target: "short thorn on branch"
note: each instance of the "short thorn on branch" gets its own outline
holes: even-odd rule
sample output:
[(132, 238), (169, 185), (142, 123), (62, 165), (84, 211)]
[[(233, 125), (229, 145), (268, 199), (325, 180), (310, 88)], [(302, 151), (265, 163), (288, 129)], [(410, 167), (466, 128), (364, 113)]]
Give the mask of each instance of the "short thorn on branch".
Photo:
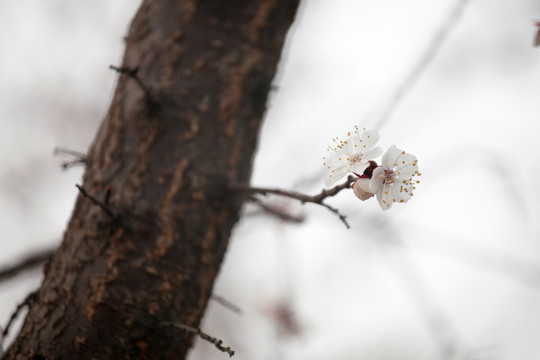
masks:
[(112, 65), (110, 65), (109, 68), (121, 74), (124, 74), (135, 81), (135, 82), (144, 93), (148, 101), (152, 103), (156, 102), (154, 97), (151, 91), (142, 81), (138, 75), (139, 67), (140, 66), (132, 67), (127, 66), (119, 67)]
[(226, 299), (222, 296), (214, 294), (212, 294), (211, 298), (224, 307), (240, 315), (242, 314), (242, 309), (238, 306), (234, 304), (230, 301)]
[(196, 334), (203, 339), (211, 343), (218, 349), (223, 352), (226, 352), (231, 358), (236, 352), (229, 347), (223, 346), (223, 341), (207, 334), (203, 332), (198, 328), (196, 328), (182, 324), (178, 323), (172, 323), (168, 322), (161, 325), (167, 325), (172, 326), (185, 331)]
[(71, 156), (75, 159), (69, 161), (63, 162), (61, 165), (62, 169), (65, 170), (77, 165), (86, 165), (86, 154), (76, 151), (64, 148), (63, 148), (58, 147), (54, 149), (54, 154), (57, 155), (66, 155)]
[(338, 209), (324, 203), (325, 199), (336, 195), (342, 190), (350, 188), (351, 184), (357, 179), (355, 176), (349, 175), (344, 183), (337, 185), (332, 188), (323, 190), (318, 194), (314, 196), (306, 195), (298, 192), (279, 189), (265, 188), (252, 187), (246, 184), (238, 183), (231, 183), (230, 186), (231, 190), (264, 195), (272, 194), (292, 198), (298, 200), (302, 203), (312, 203), (320, 205), (326, 208), (338, 216), (349, 230), (350, 226), (346, 219), (346, 216), (340, 213)]
[[(118, 220), (118, 216), (109, 208), (108, 204), (97, 199), (91, 195), (87, 193), (87, 191), (80, 185), (77, 184), (75, 185), (82, 195), (86, 198), (90, 200), (93, 204), (98, 206), (99, 207), (109, 216), (114, 220)], [(106, 194), (106, 199), (108, 203), (107, 193)]]

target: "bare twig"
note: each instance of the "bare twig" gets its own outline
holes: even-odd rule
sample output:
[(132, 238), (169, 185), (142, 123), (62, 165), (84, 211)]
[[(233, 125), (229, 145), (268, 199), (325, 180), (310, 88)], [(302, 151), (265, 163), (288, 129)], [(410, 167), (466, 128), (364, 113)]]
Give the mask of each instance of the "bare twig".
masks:
[(222, 341), (203, 332), (199, 328), (195, 328), (183, 324), (166, 322), (168, 323), (163, 323), (163, 325), (167, 325), (175, 327), (183, 330), (189, 332), (196, 334), (202, 338), (202, 339), (207, 341), (211, 343), (218, 349), (223, 352), (226, 352), (231, 358), (236, 352), (229, 347), (222, 346), (223, 342)]
[(69, 161), (63, 162), (61, 165), (62, 169), (65, 170), (77, 165), (86, 165), (86, 154), (76, 151), (64, 148), (63, 148), (58, 147), (54, 149), (54, 154), (57, 155), (66, 155), (74, 157), (74, 159)]
[(277, 217), (281, 220), (288, 222), (295, 223), (299, 224), (305, 221), (305, 215), (297, 215), (291, 214), (282, 209), (278, 207), (269, 205), (269, 204), (264, 202), (260, 199), (254, 196), (253, 196), (248, 199), (254, 203), (258, 206), (265, 212), (272, 215)]
[(425, 70), (427, 69), (448, 37), (448, 36), (458, 22), (468, 0), (458, 0), (445, 21), (438, 30), (422, 55), (418, 61), (393, 94), (379, 118), (377, 122), (373, 127), (375, 129), (380, 129), (388, 120), (404, 96), (411, 90)]
[(138, 66), (134, 67), (130, 67), (126, 66), (122, 67), (118, 67), (110, 64), (109, 68), (121, 74), (124, 74), (134, 80), (139, 87), (144, 93), (147, 99), (151, 102), (155, 102), (154, 96), (153, 96), (151, 91), (141, 80), (138, 75), (139, 68)]
[(11, 316), (1, 334), (0, 343), (0, 348), (3, 348), (3, 343), (6, 337), (9, 333), (9, 331), (13, 323), (24, 307), (30, 307), (34, 302), (38, 294), (38, 290), (34, 290), (29, 294), (26, 297), (16, 308), (14, 312)]
[(232, 190), (250, 193), (257, 193), (263, 195), (271, 194), (288, 197), (298, 200), (303, 204), (306, 203), (312, 203), (320, 205), (326, 208), (338, 216), (349, 230), (350, 226), (346, 220), (346, 216), (340, 213), (339, 210), (323, 202), (326, 198), (334, 196), (342, 190), (350, 188), (350, 186), (356, 179), (356, 177), (349, 175), (345, 182), (329, 189), (326, 189), (317, 195), (313, 196), (308, 195), (293, 191), (279, 189), (252, 187), (246, 184), (238, 183), (229, 184)]
[(108, 207), (108, 205), (100, 201), (91, 195), (87, 193), (85, 189), (80, 185), (76, 184), (75, 186), (76, 186), (83, 196), (89, 199), (93, 204), (98, 206), (99, 207), (108, 215), (114, 220), (118, 220), (118, 218), (116, 214)]
[(242, 312), (241, 308), (223, 297), (215, 294), (212, 294), (211, 298), (226, 308), (238, 314), (241, 314)]
[(0, 282), (7, 280), (14, 277), (20, 273), (34, 268), (41, 265), (45, 264), (51, 257), (54, 253), (55, 249), (49, 249), (39, 252), (35, 253), (28, 256), (21, 261), (14, 265), (7, 266), (1, 269), (0, 270)]

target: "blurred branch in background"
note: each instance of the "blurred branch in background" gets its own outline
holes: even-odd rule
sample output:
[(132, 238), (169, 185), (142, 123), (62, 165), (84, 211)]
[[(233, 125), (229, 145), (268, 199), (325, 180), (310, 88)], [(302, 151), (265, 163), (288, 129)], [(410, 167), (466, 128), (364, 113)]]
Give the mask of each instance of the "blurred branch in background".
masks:
[(266, 214), (271, 215), (285, 222), (297, 224), (302, 224), (305, 220), (305, 215), (301, 214), (297, 215), (290, 212), (287, 208), (287, 203), (283, 202), (271, 204), (270, 201), (264, 201), (254, 196), (249, 198), (249, 200), (260, 208), (260, 210), (247, 213), (243, 216), (250, 216), (262, 214)]
[(429, 241), (416, 238), (413, 240), (416, 249), (426, 250), (435, 253), (440, 256), (451, 257), (464, 263), (484, 271), (488, 271), (505, 277), (515, 282), (540, 290), (540, 264), (529, 260), (484, 246), (478, 244), (473, 241), (453, 237), (451, 241), (443, 241), (434, 236)]
[(369, 128), (380, 130), (390, 118), (397, 107), (405, 95), (410, 92), (421, 76), (431, 63), (447, 39), (449, 35), (456, 26), (469, 0), (458, 0), (450, 12), (446, 20), (435, 34), (433, 38), (419, 59), (410, 72), (396, 89), (388, 102), (378, 117), (378, 121)]
[(407, 247), (401, 238), (388, 221), (384, 221), (379, 227), (380, 237), (377, 242), (391, 267), (400, 281), (408, 292), (414, 305), (427, 326), (439, 351), (441, 359), (445, 360), (464, 359), (468, 358), (469, 351), (458, 337), (455, 329), (450, 319), (444, 312), (431, 293), (421, 274), (410, 257)]

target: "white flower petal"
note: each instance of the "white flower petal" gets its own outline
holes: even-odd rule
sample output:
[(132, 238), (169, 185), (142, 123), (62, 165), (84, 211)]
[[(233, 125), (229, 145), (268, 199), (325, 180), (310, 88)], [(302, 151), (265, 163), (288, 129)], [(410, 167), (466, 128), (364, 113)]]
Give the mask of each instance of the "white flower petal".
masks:
[(383, 210), (386, 210), (392, 207), (393, 203), (389, 196), (389, 192), (387, 189), (388, 185), (382, 186), (382, 190), (377, 193), (376, 192), (377, 199), (379, 203), (379, 204)]
[(365, 152), (364, 157), (365, 161), (372, 160), (382, 154), (382, 150), (380, 147), (376, 147), (374, 148), (369, 150)]
[(369, 163), (367, 162), (364, 162), (360, 163), (355, 163), (351, 168), (350, 166), (350, 171), (361, 175), (364, 171), (369, 165)]
[(329, 187), (333, 186), (333, 185), (339, 181), (345, 176), (346, 176), (348, 172), (348, 168), (343, 167), (345, 168), (340, 168), (339, 170), (335, 170), (330, 174), (328, 176), (325, 181), (325, 185)]
[(398, 158), (402, 153), (402, 150), (398, 149), (395, 145), (392, 145), (385, 153), (382, 158), (382, 167), (386, 169), (390, 169), (394, 168)]
[(378, 141), (380, 136), (379, 135), (377, 131), (366, 131), (362, 133), (361, 138), (362, 142), (365, 147), (365, 149), (370, 149), (374, 147)]
[(384, 169), (381, 167), (377, 167), (373, 172), (369, 187), (371, 192), (376, 194), (380, 192), (383, 186), (384, 182)]
[[(333, 138), (334, 147), (329, 147), (332, 152), (332, 156), (325, 164), (330, 172), (328, 177), (325, 182), (327, 184), (334, 184), (347, 174), (347, 172), (355, 172), (361, 175), (369, 165), (370, 160), (380, 155), (382, 151), (379, 147), (373, 148), (380, 137), (376, 131), (365, 131), (358, 136), (349, 134), (349, 138), (343, 142), (337, 138)], [(355, 134), (359, 132), (356, 130)]]

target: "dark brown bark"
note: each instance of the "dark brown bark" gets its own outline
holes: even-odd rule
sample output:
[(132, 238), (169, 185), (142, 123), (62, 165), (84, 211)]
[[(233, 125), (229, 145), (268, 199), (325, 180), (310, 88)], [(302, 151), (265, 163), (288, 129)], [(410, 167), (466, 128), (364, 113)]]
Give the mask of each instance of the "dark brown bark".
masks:
[[(269, 89), (274, 75), (286, 33), (294, 17), (298, 0), (144, 0), (132, 23), (123, 62), (123, 67), (138, 67), (137, 79), (127, 74), (121, 75), (108, 113), (86, 158), (87, 167), (82, 188), (94, 201), (80, 193), (62, 244), (51, 260), (45, 279), (18, 337), (6, 355), (5, 359), (183, 359), (193, 341), (193, 334), (166, 324), (173, 322), (197, 329), (203, 314), (228, 243), (231, 229), (238, 220), (242, 199), (239, 194), (228, 190), (228, 181), (249, 182), (252, 159)], [(95, 201), (104, 203), (108, 185), (111, 190), (106, 212)]]

